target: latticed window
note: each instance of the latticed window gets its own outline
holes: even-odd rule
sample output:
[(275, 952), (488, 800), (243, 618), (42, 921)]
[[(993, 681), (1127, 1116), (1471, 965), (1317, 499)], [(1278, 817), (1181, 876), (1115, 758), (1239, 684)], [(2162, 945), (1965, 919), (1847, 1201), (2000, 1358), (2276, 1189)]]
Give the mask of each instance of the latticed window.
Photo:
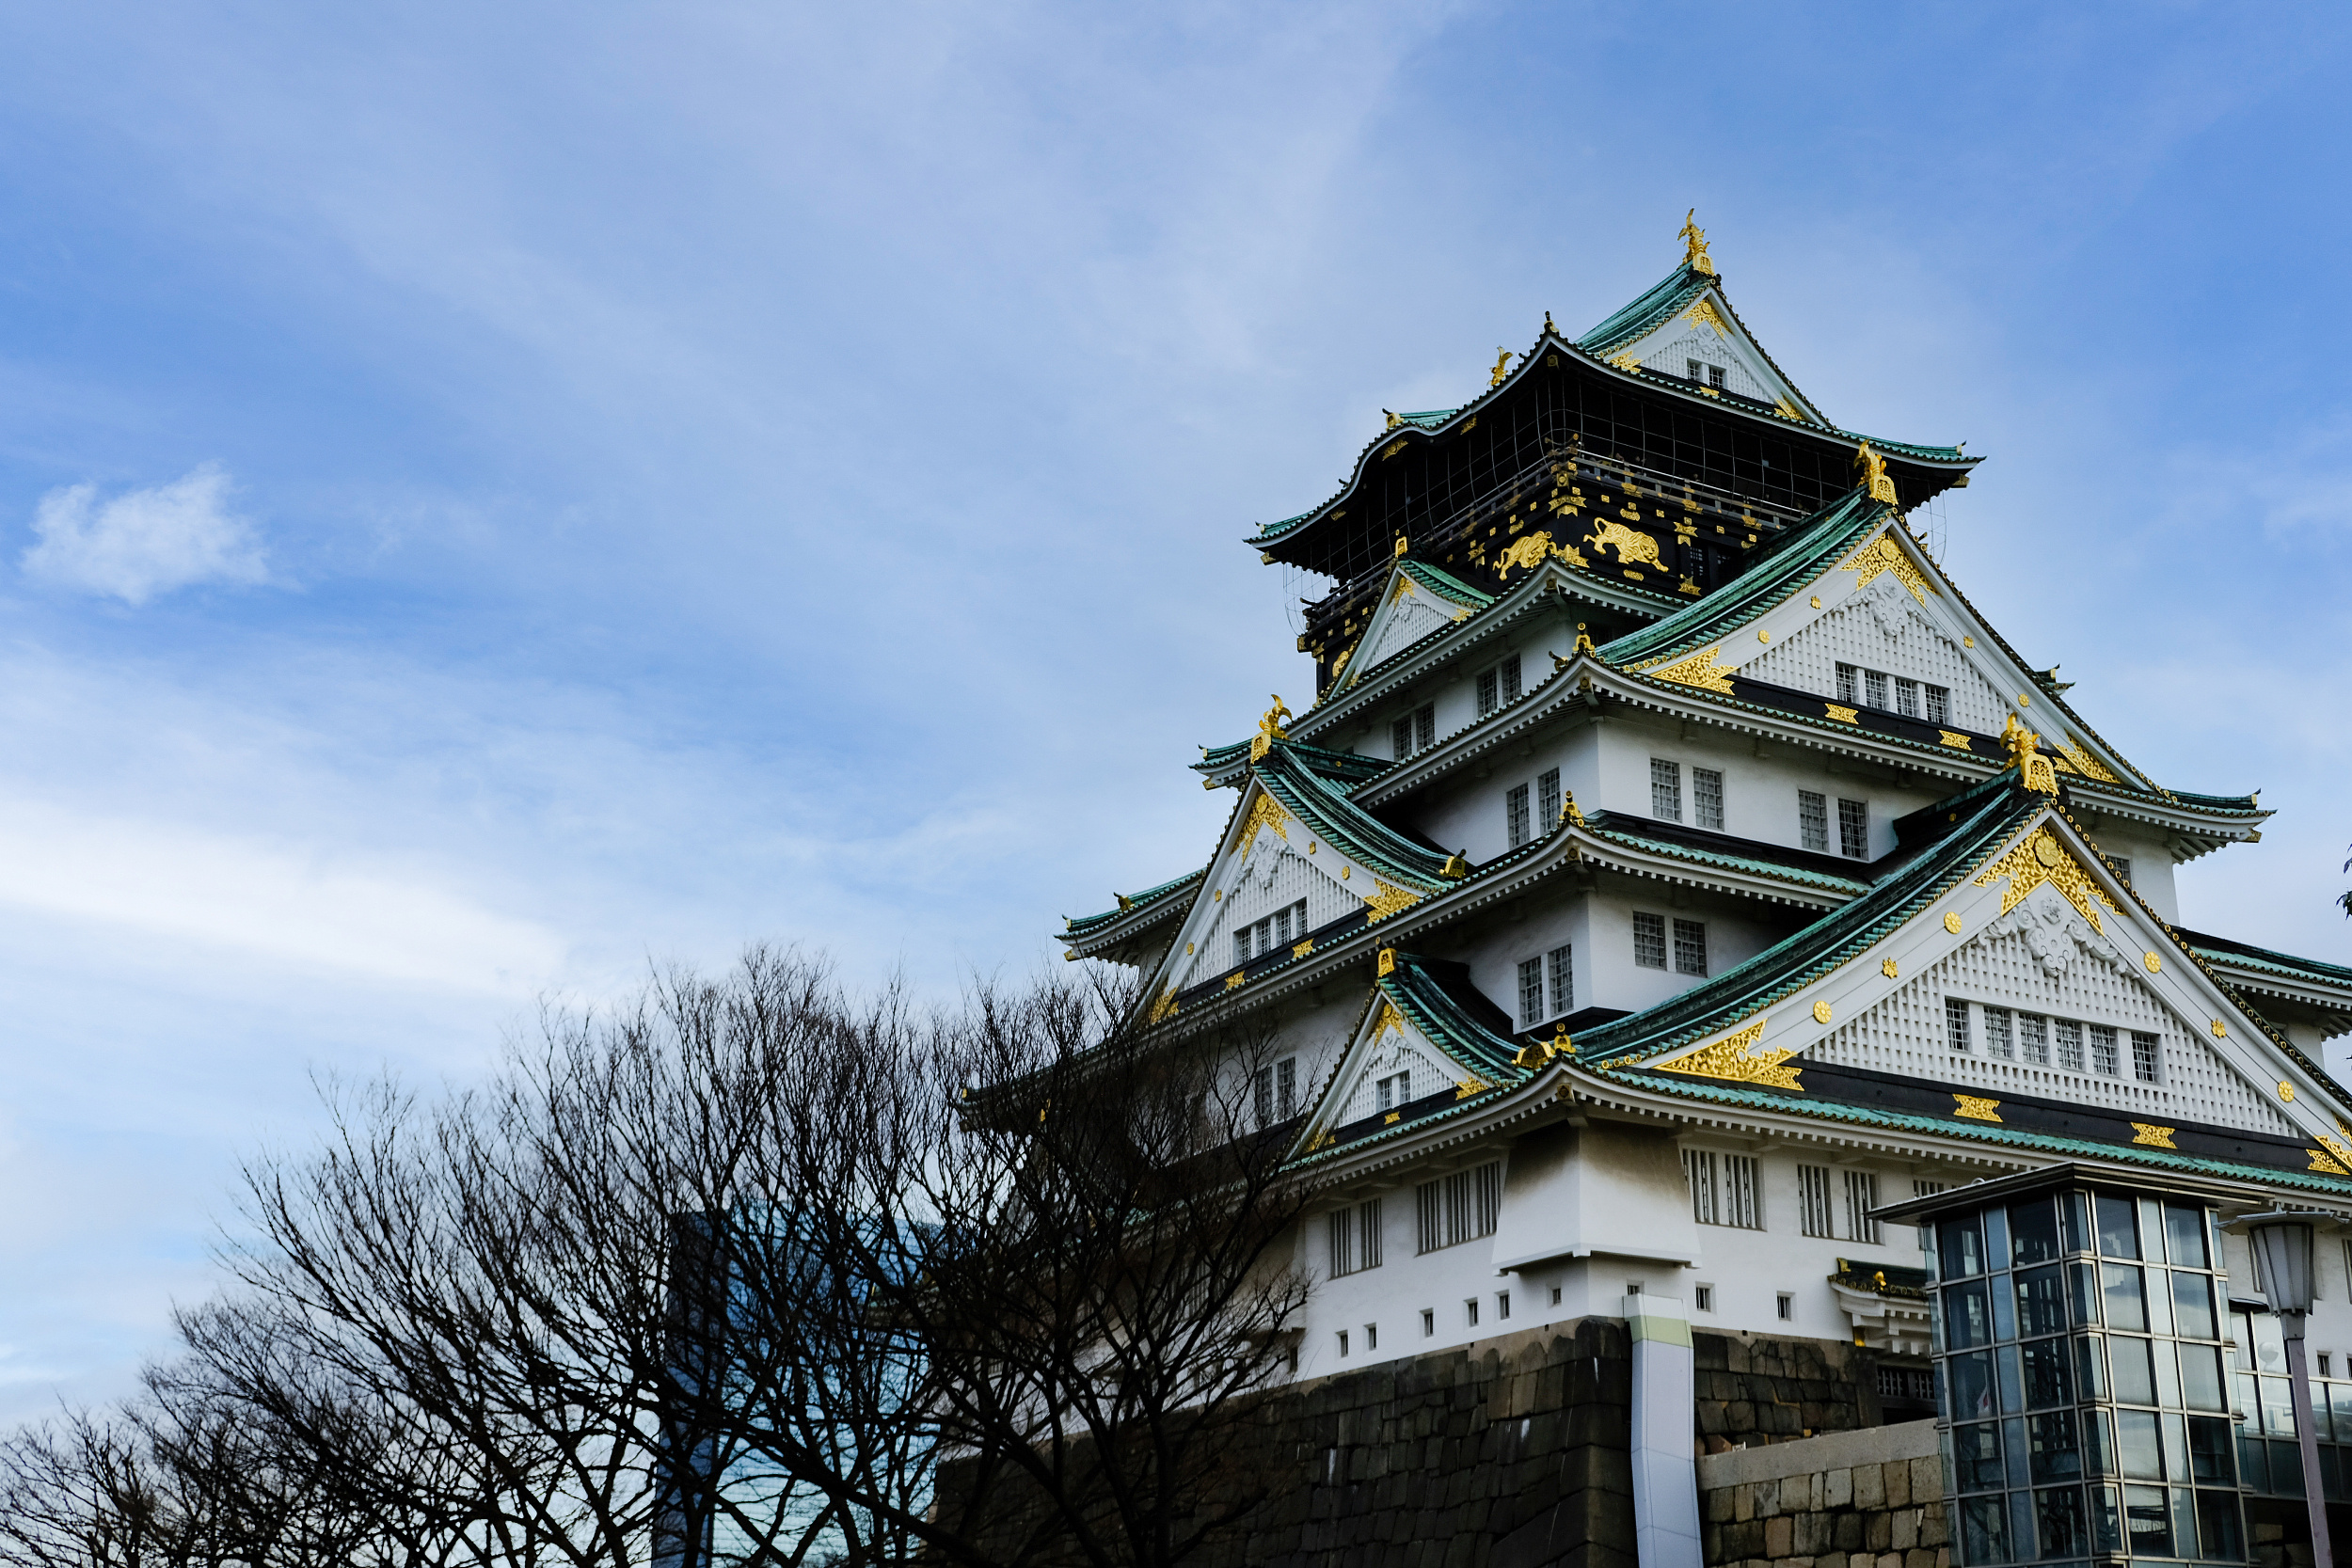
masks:
[(1686, 1178), (1692, 1194), (1693, 1216), (1699, 1223), (1748, 1228), (1762, 1228), (1757, 1182), (1757, 1162), (1753, 1157), (1696, 1149), (1683, 1151)]
[(1703, 976), (1708, 973), (1708, 964), (1707, 930), (1705, 923), (1677, 918), (1674, 922), (1674, 952), (1676, 972), (1684, 974)]
[(1403, 760), (1433, 745), (1436, 737), (1434, 704), (1424, 704), (1392, 723), (1392, 752), (1395, 760)]
[(2054, 1020), (2053, 1024), (2058, 1066), (2068, 1070), (2080, 1071), (2084, 1069), (2083, 1032), (2081, 1022), (2068, 1020)]
[(1949, 689), (1945, 687), (1930, 684), (1924, 686), (1925, 718), (1930, 722), (1942, 725), (1950, 723)]
[(1838, 802), (1838, 818), (1841, 853), (1849, 858), (1867, 859), (1868, 854), (1867, 807), (1865, 801), (1841, 799)]
[(2116, 1030), (2110, 1026), (2093, 1024), (2086, 1026), (2090, 1043), (2092, 1070), (2102, 1075), (2120, 1076), (2121, 1071)]
[(1335, 1210), (1327, 1216), (1330, 1274), (1335, 1277), (1380, 1266), (1382, 1262), (1381, 1201), (1375, 1197), (1359, 1204)]
[(1652, 757), (1650, 765), (1653, 797), (1653, 816), (1661, 819), (1677, 822), (1682, 821), (1682, 797), (1679, 763)]
[(2041, 1014), (2019, 1012), (2016, 1019), (2019, 1048), (2024, 1061), (2046, 1066), (2050, 1061), (2049, 1050), (2048, 1020)]
[(1987, 1054), (2009, 1059), (2013, 1054), (2011, 1022), (2012, 1019), (2010, 1009), (1987, 1005), (1983, 1009), (1984, 1034)]
[(1544, 979), (1542, 958), (1536, 958), (1521, 961), (1518, 966), (1518, 1006), (1522, 1028), (1532, 1028), (1544, 1018)]
[(1506, 791), (1506, 822), (1509, 847), (1513, 848), (1520, 847), (1528, 841), (1530, 834), (1530, 790), (1528, 785), (1520, 784)]
[(1502, 662), (1499, 669), (1502, 699), (1506, 703), (1518, 700), (1522, 693), (1522, 668), (1520, 655), (1513, 654)]
[(2119, 880), (2128, 887), (2132, 885), (2131, 869), (2132, 863), (2128, 857), (2109, 856), (2101, 857)]
[(1829, 848), (1827, 806), (1825, 795), (1818, 792), (1800, 790), (1799, 795), (1801, 839), (1803, 848), (1825, 853)]
[(1418, 1186), (1416, 1190), (1419, 1250), (1423, 1254), (1493, 1234), (1499, 1218), (1502, 1172), (1501, 1162), (1490, 1162)]
[(1295, 1115), (1295, 1057), (1286, 1057), (1278, 1062), (1258, 1069), (1254, 1076), (1254, 1099), (1258, 1126), (1263, 1131)]
[(1495, 711), (1499, 705), (1499, 682), (1497, 671), (1490, 670), (1480, 673), (1477, 678), (1476, 687), (1476, 704), (1479, 716), (1484, 717)]
[(1409, 1102), (1411, 1096), (1411, 1072), (1407, 1069), (1377, 1080), (1375, 1086), (1377, 1110), (1382, 1113), (1397, 1109)]
[(1802, 1231), (1808, 1237), (1829, 1238), (1834, 1235), (1829, 1168), (1822, 1166), (1800, 1164), (1798, 1168)]
[(1865, 700), (1867, 705), (1883, 710), (1888, 707), (1887, 695), (1888, 676), (1883, 673), (1866, 669), (1863, 673)]
[(1634, 959), (1637, 966), (1663, 970), (1666, 966), (1666, 947), (1664, 916), (1653, 913), (1634, 912), (1633, 917)]
[(1550, 950), (1546, 958), (1549, 979), (1549, 1003), (1552, 1015), (1564, 1015), (1573, 1010), (1574, 995), (1571, 945), (1564, 944)]
[(1540, 774), (1536, 782), (1537, 803), (1541, 832), (1549, 832), (1558, 823), (1562, 814), (1563, 801), (1560, 769), (1553, 768)]
[(2153, 1032), (2134, 1031), (2132, 1035), (2133, 1062), (2135, 1077), (2141, 1082), (2155, 1083), (2160, 1080), (2159, 1056), (2159, 1037)]
[(1882, 1243), (1881, 1226), (1869, 1213), (1878, 1204), (1877, 1176), (1872, 1172), (1849, 1170), (1843, 1174), (1847, 1239), (1875, 1244)]
[(1724, 827), (1724, 777), (1720, 770), (1693, 767), (1692, 773), (1692, 800), (1695, 826), (1720, 831)]
[(1897, 676), (1893, 681), (1895, 699), (1895, 710), (1903, 716), (1916, 718), (1920, 716), (1919, 692), (1918, 682)]
[(1964, 999), (1946, 998), (1947, 1047), (1956, 1053), (1969, 1053), (1973, 1049), (1971, 1030), (1970, 1006)]
[(1840, 662), (1836, 667), (1836, 689), (1839, 702), (1850, 706), (1859, 704), (1858, 687), (1859, 673), (1857, 667)]

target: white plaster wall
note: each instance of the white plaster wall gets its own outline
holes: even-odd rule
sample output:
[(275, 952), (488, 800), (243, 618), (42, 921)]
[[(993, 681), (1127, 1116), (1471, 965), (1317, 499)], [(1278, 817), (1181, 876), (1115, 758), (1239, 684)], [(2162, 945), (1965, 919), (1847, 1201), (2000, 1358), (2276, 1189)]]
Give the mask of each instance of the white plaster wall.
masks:
[[(1579, 1006), (1597, 1006), (1638, 1011), (1663, 1002), (1705, 979), (1672, 969), (1673, 921), (1677, 918), (1702, 920), (1708, 927), (1708, 974), (1720, 974), (1780, 941), (1785, 932), (1756, 920), (1752, 904), (1698, 890), (1660, 883), (1646, 886), (1609, 877), (1589, 898), (1576, 960), (1579, 971)], [(1634, 961), (1633, 914), (1637, 911), (1659, 913), (1667, 920), (1668, 969), (1639, 968)]]
[(2167, 923), (2180, 923), (2173, 855), (2155, 833), (2121, 821), (2103, 821), (2091, 836), (2103, 853), (2130, 860), (2133, 887)]

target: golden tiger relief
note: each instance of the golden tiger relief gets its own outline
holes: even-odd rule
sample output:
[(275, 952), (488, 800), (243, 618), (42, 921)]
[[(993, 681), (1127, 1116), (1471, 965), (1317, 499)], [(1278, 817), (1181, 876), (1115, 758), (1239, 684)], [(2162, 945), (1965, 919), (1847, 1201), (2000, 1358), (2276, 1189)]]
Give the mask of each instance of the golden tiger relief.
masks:
[(1606, 547), (1615, 547), (1621, 566), (1646, 564), (1664, 569), (1658, 542), (1653, 536), (1611, 520), (1600, 520), (1588, 542), (1596, 553)]

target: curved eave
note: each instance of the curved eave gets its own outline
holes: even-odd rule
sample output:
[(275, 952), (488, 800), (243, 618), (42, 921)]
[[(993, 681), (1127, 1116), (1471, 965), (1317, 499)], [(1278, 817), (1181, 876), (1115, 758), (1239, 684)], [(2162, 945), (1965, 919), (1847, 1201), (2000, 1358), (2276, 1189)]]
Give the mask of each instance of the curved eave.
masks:
[(1079, 958), (1091, 958), (1127, 943), (1158, 926), (1181, 919), (1189, 904), (1185, 895), (1197, 889), (1210, 867), (1204, 866), (1184, 877), (1132, 896), (1131, 907), (1069, 919), (1057, 937)]
[[(1661, 375), (1625, 369), (1553, 331), (1542, 335), (1498, 384), (1456, 410), (1438, 427), (1405, 424), (1380, 433), (1362, 449), (1341, 490), (1315, 508), (1241, 540), (1270, 561), (1283, 561), (1306, 570), (1319, 570), (1286, 554), (1356, 497), (1375, 466), (1394, 445), (1400, 456), (1415, 443), (1441, 441), (1459, 434), (1464, 424), (1513, 390), (1538, 367), (1546, 352), (1555, 350), (1573, 356), (1584, 369), (1690, 404), (1693, 409), (1736, 414), (1777, 433), (1810, 436), (1827, 446), (1842, 448), (1849, 442), (1846, 433), (1825, 422), (1793, 421), (1766, 408), (1748, 406), (1745, 401), (1708, 396), (1691, 384)], [(1959, 455), (1956, 449), (1904, 442), (1887, 442), (1883, 450), (1899, 480), (1903, 467), (1915, 468), (1937, 482), (1923, 486), (1930, 496), (1963, 480), (1982, 458)], [(1918, 455), (1931, 452), (1952, 452), (1948, 458)], [(1774, 363), (1773, 372), (1794, 387)]]
[[(1354, 785), (1368, 782), (1393, 765), (1391, 761), (1348, 752), (1340, 752), (1308, 743), (1295, 735), (1286, 744), (1311, 769), (1324, 777)], [(1215, 748), (1204, 748), (1201, 761), (1188, 766), (1203, 776), (1206, 788), (1237, 786), (1248, 779), (1252, 763), (1249, 752), (1254, 741), (1244, 741)], [(1294, 720), (1294, 732), (1300, 721)]]

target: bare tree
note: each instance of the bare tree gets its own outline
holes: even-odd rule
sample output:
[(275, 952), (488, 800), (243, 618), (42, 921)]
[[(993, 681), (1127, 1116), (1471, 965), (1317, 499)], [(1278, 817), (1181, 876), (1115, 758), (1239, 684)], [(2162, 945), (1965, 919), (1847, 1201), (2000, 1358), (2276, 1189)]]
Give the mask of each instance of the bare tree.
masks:
[(978, 985), (961, 1010), (920, 1012), (897, 990), (853, 1006), (815, 960), (757, 948), (723, 978), (667, 973), (613, 1012), (549, 1010), (487, 1086), (428, 1102), (393, 1082), (325, 1085), (330, 1126), (321, 1150), (257, 1158), (244, 1174), (250, 1239), (225, 1251), (230, 1291), (179, 1322), (186, 1355), (154, 1375), (137, 1418), (24, 1434), (0, 1454), (0, 1486), (51, 1524), (0, 1543), (37, 1568), (247, 1561), (417, 1568), (736, 1562), (1176, 1563), (1263, 1500), (1263, 1483), (1227, 1467), (1228, 1434), (1282, 1366), (1305, 1289), (1289, 1258), (1302, 1192), (1281, 1170), (1282, 1133), (1254, 1125), (1250, 1084), (1266, 1040), (1226, 1037), (1145, 1047), (1120, 1034), (1133, 993), (1059, 977), (1018, 991)]

